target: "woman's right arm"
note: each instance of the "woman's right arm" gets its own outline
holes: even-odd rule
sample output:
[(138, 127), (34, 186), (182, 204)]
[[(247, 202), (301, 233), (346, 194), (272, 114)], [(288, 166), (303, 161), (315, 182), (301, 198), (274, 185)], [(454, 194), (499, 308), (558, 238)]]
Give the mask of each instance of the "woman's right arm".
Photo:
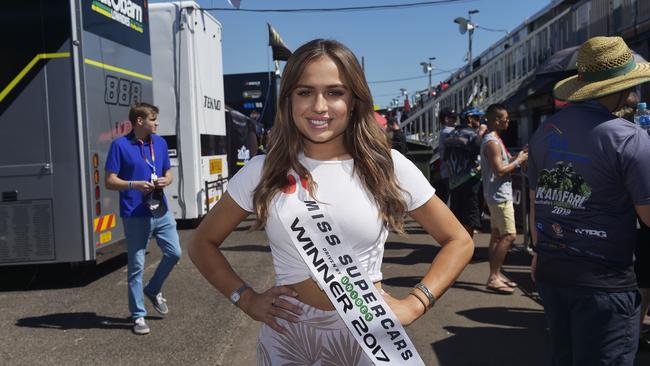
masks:
[[(219, 248), (222, 243), (230, 234), (250, 213), (241, 208), (227, 192), (208, 213), (197, 229), (188, 249), (189, 256), (200, 272), (208, 281), (213, 286), (227, 298), (244, 284), (243, 280), (237, 275)], [(288, 312), (300, 314), (300, 308), (278, 297), (282, 295), (295, 297), (297, 294), (287, 287), (279, 286), (270, 289), (260, 294), (250, 289), (243, 292), (237, 304), (247, 315), (256, 320), (264, 322), (276, 331), (283, 332), (284, 328), (275, 321), (275, 317), (279, 317), (289, 321), (297, 322), (297, 318)]]

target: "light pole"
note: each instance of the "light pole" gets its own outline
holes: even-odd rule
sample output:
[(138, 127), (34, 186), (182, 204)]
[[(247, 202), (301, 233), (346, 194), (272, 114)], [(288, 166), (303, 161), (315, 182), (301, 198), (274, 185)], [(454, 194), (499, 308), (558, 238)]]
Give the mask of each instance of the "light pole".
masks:
[(399, 97), (395, 97), (397, 98), (393, 98), (391, 102), (394, 107), (395, 111), (395, 117), (398, 123), (400, 123), (401, 115), (401, 113), (399, 109), (400, 101)]
[(427, 62), (421, 62), (420, 64), (422, 67), (425, 74), (429, 73), (428, 74), (429, 79), (428, 80), (428, 96), (427, 100), (431, 98), (432, 94), (432, 78), (431, 80), (433, 66), (432, 65), (432, 61), (436, 59), (436, 57), (429, 57)]
[(472, 53), (472, 38), (474, 30), (477, 27), (472, 22), (471, 18), (473, 14), (478, 14), (480, 10), (474, 9), (468, 11), (468, 18), (458, 17), (453, 21), (459, 25), (459, 32), (462, 34), (468, 33), (469, 43), (468, 61), (470, 65), (470, 74), (473, 70)]
[(400, 88), (401, 96), (407, 99), (408, 99), (408, 93), (407, 89), (403, 88)]
[[(400, 88), (400, 91), (402, 95), (404, 98), (404, 108), (407, 109), (407, 107), (406, 103), (408, 103), (410, 104), (408, 100), (409, 97), (407, 89), (403, 88)], [(408, 110), (405, 110), (405, 112), (408, 112)]]

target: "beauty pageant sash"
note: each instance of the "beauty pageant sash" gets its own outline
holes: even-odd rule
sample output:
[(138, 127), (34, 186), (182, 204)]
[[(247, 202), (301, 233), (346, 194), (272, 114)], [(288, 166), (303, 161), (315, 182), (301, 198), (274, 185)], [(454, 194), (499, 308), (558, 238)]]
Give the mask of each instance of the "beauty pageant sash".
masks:
[(328, 215), (324, 206), (310, 197), (304, 180), (297, 179), (294, 174), (289, 175), (290, 186), (284, 189), (278, 201), (279, 214), (284, 228), (320, 286), (325, 292), (350, 331), (363, 350), (376, 365), (425, 365), (401, 324), (369, 277), (364, 269), (348, 246), (345, 233), (336, 227)]

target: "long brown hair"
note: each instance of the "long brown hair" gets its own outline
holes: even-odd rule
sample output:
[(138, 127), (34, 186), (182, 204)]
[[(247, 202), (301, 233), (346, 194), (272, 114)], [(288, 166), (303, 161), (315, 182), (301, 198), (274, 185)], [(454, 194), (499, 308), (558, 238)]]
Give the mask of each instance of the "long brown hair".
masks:
[(330, 57), (338, 66), (339, 70), (344, 76), (352, 95), (352, 111), (349, 123), (344, 135), (344, 145), (354, 160), (354, 174), (358, 175), (364, 187), (374, 199), (379, 209), (381, 219), (398, 232), (403, 232), (403, 222), (406, 206), (395, 177), (390, 145), (374, 117), (373, 100), (363, 72), (354, 54), (345, 45), (333, 40), (316, 39), (304, 44), (293, 53), (285, 66), (282, 76), (278, 108), (270, 134), (269, 147), (265, 161), (260, 181), (254, 192), (253, 200), (257, 216), (256, 228), (263, 226), (268, 216), (268, 208), (273, 198), (281, 189), (289, 184), (287, 176), (291, 169), (308, 182), (308, 189), (312, 197), (316, 198), (314, 193), (317, 186), (308, 170), (299, 162), (298, 157), (303, 150), (303, 138), (296, 126), (291, 113), (291, 96), (307, 64), (312, 61), (321, 57)]

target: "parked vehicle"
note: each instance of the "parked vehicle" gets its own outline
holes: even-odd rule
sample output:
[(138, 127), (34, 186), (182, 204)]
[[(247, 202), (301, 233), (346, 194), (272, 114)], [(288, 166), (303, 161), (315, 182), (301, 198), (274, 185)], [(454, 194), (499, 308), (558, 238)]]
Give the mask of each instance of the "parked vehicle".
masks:
[(131, 104), (152, 99), (152, 85), (149, 28), (146, 12), (146, 0), (124, 0), (119, 2), (104, 0), (27, 0), (4, 4), (0, 24), (1, 33), (8, 35), (2, 45), (4, 62), (0, 72), (0, 183), (0, 266), (18, 264), (100, 261), (125, 237), (119, 221), (119, 193), (104, 189), (104, 164), (111, 140), (132, 130), (127, 114)]
[(221, 24), (192, 1), (169, 3), (156, 3), (148, 5), (151, 31), (151, 48), (153, 80), (153, 101), (160, 108), (158, 134), (166, 139), (169, 149), (174, 180), (166, 190), (170, 209), (176, 219), (195, 220), (206, 214), (222, 195), (228, 178), (227, 140), (225, 115), (221, 37)]
[(259, 148), (259, 143), (256, 132), (259, 124), (252, 119), (232, 108), (226, 107), (226, 119), (227, 123), (229, 152), (228, 151), (229, 174), (234, 175), (240, 169), (254, 156), (260, 153)]

